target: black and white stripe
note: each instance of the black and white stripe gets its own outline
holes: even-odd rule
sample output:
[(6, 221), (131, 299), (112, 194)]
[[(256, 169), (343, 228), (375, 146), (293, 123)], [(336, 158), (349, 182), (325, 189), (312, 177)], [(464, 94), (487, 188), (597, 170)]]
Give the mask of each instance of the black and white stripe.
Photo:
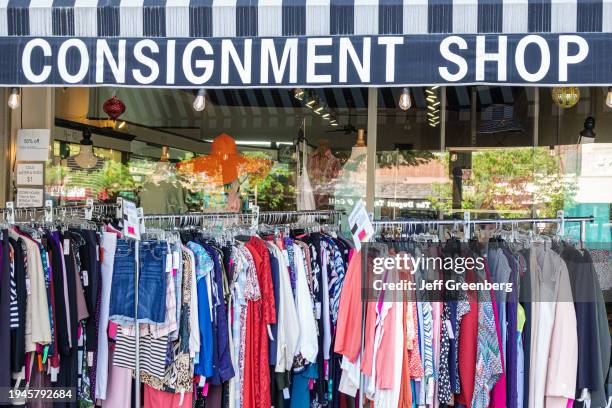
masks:
[(0, 36), (66, 36), (89, 37), (260, 37), (454, 33), (466, 34), (483, 33), (572, 32), (612, 32), (612, 0), (0, 0)]
[[(168, 336), (163, 336), (159, 338), (154, 338), (150, 335), (146, 335), (139, 338), (140, 362), (140, 370), (159, 378), (164, 378), (165, 372), (166, 351), (168, 342)], [(113, 365), (131, 369), (135, 369), (135, 338), (131, 336), (127, 336), (120, 331), (117, 334), (116, 347), (113, 359)]]
[(15, 329), (19, 328), (19, 310), (18, 306), (17, 293), (17, 286), (15, 272), (14, 264), (13, 260), (10, 264), (10, 304), (9, 308), (10, 314), (10, 328)]

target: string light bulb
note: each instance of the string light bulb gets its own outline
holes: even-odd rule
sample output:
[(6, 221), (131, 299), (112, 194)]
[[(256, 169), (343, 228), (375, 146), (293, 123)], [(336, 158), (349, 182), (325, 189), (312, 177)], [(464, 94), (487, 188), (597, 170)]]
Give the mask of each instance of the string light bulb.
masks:
[(12, 109), (18, 109), (21, 105), (21, 98), (20, 93), (18, 88), (12, 88), (8, 99), (8, 106)]
[(297, 100), (301, 101), (304, 99), (305, 93), (303, 88), (295, 88), (294, 92), (294, 96)]
[(608, 107), (612, 108), (612, 87), (608, 87), (607, 95), (606, 98), (605, 102)]
[(399, 103), (398, 104), (400, 109), (406, 111), (410, 109), (412, 105), (410, 95), (408, 88), (403, 88), (402, 92), (399, 99)]
[(194, 100), (193, 105), (193, 109), (198, 112), (201, 112), (205, 110), (206, 106), (206, 90), (204, 89), (200, 89), (197, 94), (196, 98)]

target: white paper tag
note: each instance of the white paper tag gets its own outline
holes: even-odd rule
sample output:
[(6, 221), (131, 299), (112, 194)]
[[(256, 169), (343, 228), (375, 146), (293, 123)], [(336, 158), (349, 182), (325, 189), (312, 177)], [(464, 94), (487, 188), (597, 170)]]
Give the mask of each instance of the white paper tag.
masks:
[(286, 387), (284, 388), (283, 389), (283, 398), (286, 400), (290, 399), (290, 393), (288, 388)]
[(454, 339), (454, 333), (452, 327), (451, 321), (450, 320), (446, 320), (444, 321), (447, 329), (448, 335), (450, 339)]
[(93, 351), (89, 351), (87, 354), (87, 358), (88, 366), (91, 367), (93, 366), (94, 358), (94, 353)]
[(321, 302), (316, 302), (315, 307), (316, 315), (316, 319), (319, 320), (321, 319)]
[(88, 275), (88, 271), (87, 270), (83, 270), (82, 273), (83, 286), (86, 287), (89, 285)]
[(173, 263), (172, 255), (171, 254), (167, 254), (166, 259), (166, 273), (168, 273), (172, 271), (172, 267)]
[(26, 282), (25, 280), (26, 286), (26, 290), (28, 295), (31, 295), (31, 283), (30, 278), (26, 278)]
[(204, 387), (206, 381), (206, 377), (202, 376), (200, 378), (199, 384), (197, 384), (201, 387)]
[(69, 255), (70, 253), (70, 240), (68, 239), (64, 239), (63, 245), (63, 249), (64, 255)]
[(99, 245), (96, 245), (96, 259), (97, 261), (101, 260), (99, 259), (100, 253), (100, 249)]
[(51, 381), (52, 382), (54, 383), (57, 382), (58, 378), (58, 374), (59, 370), (60, 369), (52, 367), (50, 371)]
[(172, 269), (174, 270), (178, 270), (180, 265), (180, 256), (179, 252), (173, 252), (172, 254), (173, 258), (173, 262)]

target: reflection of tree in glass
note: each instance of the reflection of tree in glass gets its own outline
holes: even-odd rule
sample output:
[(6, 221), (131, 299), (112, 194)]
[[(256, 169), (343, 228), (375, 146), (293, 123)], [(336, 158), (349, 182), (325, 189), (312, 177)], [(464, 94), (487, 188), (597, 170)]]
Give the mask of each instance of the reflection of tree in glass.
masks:
[(102, 188), (108, 192), (112, 196), (121, 191), (130, 191), (135, 190), (135, 184), (127, 166), (111, 160), (107, 160), (104, 165), (103, 169), (100, 171), (102, 175)]
[[(63, 196), (71, 197), (71, 190), (76, 191), (80, 189), (89, 191), (88, 195), (95, 199), (103, 200), (116, 198), (117, 193), (124, 191), (134, 191), (136, 186), (127, 166), (112, 160), (106, 160), (102, 168), (98, 171), (74, 170), (60, 164), (46, 166), (45, 182), (47, 186), (61, 186), (64, 190)], [(80, 194), (75, 194), (75, 196), (80, 196)]]
[[(557, 210), (563, 209), (565, 205), (571, 203), (576, 192), (576, 183), (562, 173), (559, 156), (551, 155), (548, 148), (517, 148), (481, 151), (472, 153), (472, 166), (471, 177), (463, 181), (462, 209), (489, 209), (499, 213), (502, 217), (515, 218), (527, 216), (534, 207), (538, 217), (555, 217)], [(451, 210), (452, 185), (439, 185), (435, 187), (436, 192), (432, 198), (435, 208), (441, 210)]]
[[(294, 170), (286, 164), (275, 162), (270, 171), (264, 175), (254, 175), (254, 177), (249, 177), (245, 183), (241, 186), (241, 191), (248, 193), (251, 197), (255, 192), (255, 186), (257, 189), (258, 205), (264, 210), (290, 210), (295, 208), (295, 187), (291, 181), (294, 176)], [(269, 153), (252, 151), (253, 152), (243, 152), (242, 154), (248, 157), (266, 159), (271, 160)]]

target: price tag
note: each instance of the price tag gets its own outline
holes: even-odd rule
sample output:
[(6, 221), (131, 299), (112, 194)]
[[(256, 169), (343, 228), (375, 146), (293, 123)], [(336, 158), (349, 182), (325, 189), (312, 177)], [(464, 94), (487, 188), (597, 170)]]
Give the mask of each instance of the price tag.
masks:
[(64, 239), (63, 244), (63, 251), (64, 255), (69, 255), (70, 253), (70, 240), (68, 239)]
[(88, 278), (88, 272), (87, 270), (83, 270), (82, 272), (82, 276), (83, 282), (84, 287), (88, 287), (89, 283)]
[(45, 222), (53, 222), (53, 201), (51, 200), (46, 200), (45, 203), (45, 210), (44, 208), (45, 216)]
[(284, 388), (283, 389), (283, 398), (286, 400), (290, 399), (290, 393), (288, 388), (286, 387)]
[(27, 277), (25, 282), (26, 286), (26, 290), (28, 295), (31, 295), (31, 282), (29, 277)]
[(116, 218), (119, 220), (121, 220), (123, 216), (123, 199), (122, 197), (118, 197), (116, 200)]
[(166, 270), (165, 268), (166, 273), (168, 273), (172, 271), (173, 263), (172, 255), (171, 254), (167, 254), (166, 257)]
[(14, 202), (10, 201), (12, 202), (6, 202), (5, 207), (7, 211), (6, 214), (6, 219), (7, 223), (12, 224), (16, 223), (15, 222), (14, 203)]
[(316, 319), (319, 320), (321, 319), (321, 311), (322, 307), (321, 306), (321, 302), (316, 302), (315, 307), (316, 315)]
[(142, 234), (146, 233), (145, 221), (144, 220), (144, 211), (142, 207), (138, 207), (137, 210), (138, 218), (140, 221), (140, 233)]
[(260, 209), (258, 205), (252, 205), (250, 208), (252, 212), (253, 216), (251, 226), (252, 230), (256, 231), (258, 228), (259, 215)]
[(179, 269), (180, 265), (180, 256), (179, 252), (176, 252), (176, 251), (172, 253), (173, 258), (172, 269), (176, 271)]
[(86, 200), (85, 217), (86, 220), (92, 220), (93, 216), (93, 199), (90, 198)]

